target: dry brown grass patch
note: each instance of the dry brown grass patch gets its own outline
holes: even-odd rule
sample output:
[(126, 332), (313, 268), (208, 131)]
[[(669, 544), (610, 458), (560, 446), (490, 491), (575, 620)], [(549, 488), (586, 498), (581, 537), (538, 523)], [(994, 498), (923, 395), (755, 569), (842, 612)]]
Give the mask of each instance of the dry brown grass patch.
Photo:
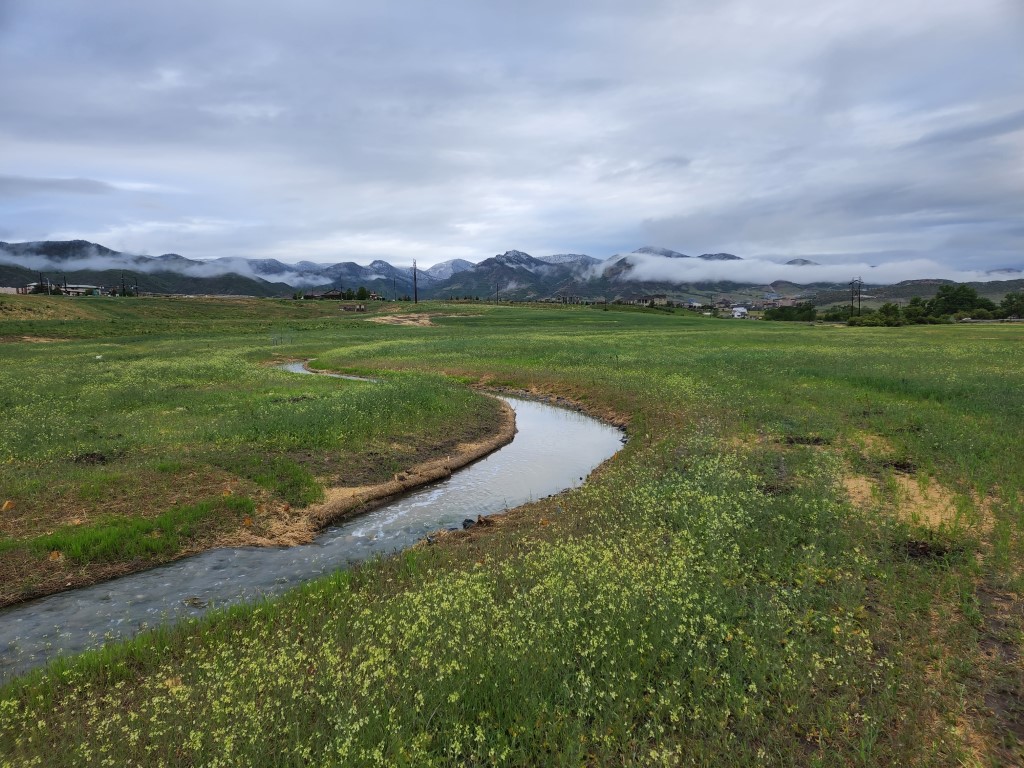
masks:
[(366, 318), (367, 322), (392, 325), (419, 327), (433, 326), (431, 319), (433, 315), (426, 313), (410, 313), (412, 314), (392, 315), (385, 315), (374, 317)]
[[(893, 473), (883, 482), (865, 475), (849, 474), (843, 478), (843, 486), (851, 503), (860, 508), (878, 506), (891, 511), (899, 518), (907, 522), (936, 529), (942, 526), (950, 526), (960, 522), (970, 523), (964, 518), (957, 494), (933, 478), (922, 479), (900, 473)], [(991, 526), (991, 515), (987, 513), (988, 505), (985, 500), (973, 499), (973, 507), (979, 511), (981, 528), (986, 529)]]
[(891, 456), (895, 453), (895, 449), (887, 438), (881, 436), (876, 434), (865, 432), (858, 432), (853, 437), (853, 443), (859, 446), (862, 454), (866, 455), (870, 454), (879, 457)]

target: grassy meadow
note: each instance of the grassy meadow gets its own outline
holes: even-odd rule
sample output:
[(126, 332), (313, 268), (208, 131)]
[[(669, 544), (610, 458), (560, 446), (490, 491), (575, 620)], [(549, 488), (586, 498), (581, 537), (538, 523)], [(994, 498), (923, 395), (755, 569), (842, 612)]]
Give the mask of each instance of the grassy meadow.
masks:
[[(378, 325), (295, 302), (175, 302), (156, 300), (50, 303), (0, 313), (3, 412), (41, 426), (27, 434), (3, 426), (3, 495), (19, 489), (47, 509), (90, 498), (122, 500), (114, 519), (186, 527), (248, 515), (243, 503), (265, 504), (257, 491), (301, 500), (307, 486), (283, 470), (263, 486), (250, 467), (257, 456), (292, 462), (322, 484), (325, 455), (348, 455), (354, 467), (361, 456), (408, 439), (409, 424), (429, 444), (453, 419), (484, 422), (487, 413), (467, 384), (523, 389), (568, 397), (594, 413), (628, 418), (629, 444), (581, 488), (516, 510), (496, 522), (304, 586), (274, 601), (238, 607), (57, 663), (0, 688), (0, 765), (1009, 765), (1024, 762), (1021, 571), (1024, 516), (1024, 329), (1009, 325), (872, 328), (724, 320), (655, 310), (419, 305), (433, 314), (431, 327)], [(0, 556), (43, 557), (60, 531), (16, 517), (6, 514)], [(383, 387), (284, 375), (264, 365), (281, 357), (314, 360), (317, 367), (383, 376)], [(158, 482), (141, 481), (126, 495), (104, 473), (156, 478), (164, 465), (176, 493), (191, 478), (212, 492), (180, 500)], [(305, 412), (367, 425), (343, 440)], [(161, 499), (133, 517), (131, 501), (153, 492)], [(32, 487), (35, 466), (55, 467), (43, 485)], [(89, 452), (103, 452), (107, 463), (74, 462)]]
[[(0, 515), (0, 605), (155, 564), (238, 535), (267, 536), (273, 526), (323, 498), (325, 486), (362, 486), (384, 481), (415, 463), (492, 432), (498, 412), (493, 401), (436, 375), (412, 372), (385, 376), (379, 384), (296, 375), (266, 364), (302, 351), (301, 338), (318, 323), (269, 325), (259, 320), (263, 314), (304, 312), (330, 318), (337, 343), (343, 343), (346, 325), (320, 307), (291, 302), (216, 302), (132, 301), (64, 302), (74, 320), (48, 319), (38, 336), (35, 314), (65, 310), (56, 299), (28, 297), (20, 303), (27, 319), (6, 323), (7, 343), (0, 344), (0, 401), (5, 417), (0, 423), (0, 502), (12, 507)], [(197, 318), (207, 335), (195, 334)], [(92, 329), (93, 338), (74, 338)]]

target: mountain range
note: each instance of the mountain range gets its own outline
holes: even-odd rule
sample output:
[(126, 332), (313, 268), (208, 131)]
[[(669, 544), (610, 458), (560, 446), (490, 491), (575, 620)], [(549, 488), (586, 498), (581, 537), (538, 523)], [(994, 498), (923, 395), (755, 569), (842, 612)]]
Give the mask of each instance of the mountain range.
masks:
[[(562, 299), (628, 299), (651, 294), (665, 294), (677, 300), (725, 297), (741, 301), (761, 299), (765, 294), (798, 298), (827, 297), (829, 301), (840, 301), (849, 291), (847, 283), (775, 281), (767, 284), (741, 280), (745, 268), (735, 269), (736, 279), (692, 279), (708, 270), (713, 262), (743, 262), (741, 257), (727, 253), (708, 253), (692, 256), (665, 248), (646, 246), (602, 260), (583, 254), (564, 253), (538, 257), (513, 249), (475, 263), (457, 258), (416, 271), (417, 290), (421, 298), (466, 298), (527, 300)], [(353, 262), (322, 264), (309, 261), (286, 263), (273, 259), (248, 259), (237, 257), (197, 260), (173, 253), (153, 257), (121, 252), (83, 240), (10, 243), (0, 242), (0, 286), (21, 286), (43, 277), (55, 283), (119, 286), (123, 281), (146, 293), (225, 294), (260, 296), (291, 296), (298, 292), (319, 292), (330, 288), (353, 289), (361, 286), (388, 297), (410, 295), (413, 291), (413, 268), (397, 267), (381, 259), (364, 266)], [(931, 295), (948, 280), (910, 280), (897, 284), (894, 295)], [(1024, 279), (978, 283), (984, 295), (999, 295), (1024, 286)], [(791, 276), (794, 268), (818, 266), (813, 261), (797, 258), (781, 264)], [(1001, 270), (999, 277), (1014, 278), (1024, 276), (1019, 270)], [(873, 293), (880, 297), (887, 291), (877, 286)]]

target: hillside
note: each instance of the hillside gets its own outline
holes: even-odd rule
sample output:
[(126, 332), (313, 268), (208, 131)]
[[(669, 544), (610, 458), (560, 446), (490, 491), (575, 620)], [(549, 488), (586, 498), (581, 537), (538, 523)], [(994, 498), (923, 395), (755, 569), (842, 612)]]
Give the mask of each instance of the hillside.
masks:
[[(888, 302), (906, 302), (915, 297), (926, 299), (933, 297), (942, 285), (955, 285), (955, 281), (936, 279), (902, 281), (893, 285), (864, 285), (862, 293), (862, 301), (869, 306), (873, 306)], [(964, 283), (977, 291), (978, 295), (998, 303), (1007, 293), (1024, 290), (1024, 278), (1017, 279)], [(815, 290), (814, 301), (819, 306), (850, 303), (850, 288), (826, 289)]]
[[(577, 253), (536, 256), (514, 249), (474, 263), (458, 258), (416, 271), (419, 299), (470, 297), (519, 301), (557, 300), (568, 297), (588, 301), (628, 300), (661, 293), (671, 300), (755, 302), (767, 298), (797, 298), (825, 306), (849, 301), (849, 289), (845, 282), (793, 282), (814, 262), (798, 258), (778, 265), (779, 273), (790, 277), (763, 284), (743, 279), (755, 273), (764, 274), (764, 261), (746, 261), (730, 253), (706, 253), (696, 256), (654, 246), (643, 246), (629, 253), (616, 254), (604, 260)], [(413, 295), (413, 267), (400, 267), (379, 259), (365, 266), (351, 261), (324, 264), (303, 260), (290, 264), (274, 259), (221, 258), (203, 261), (171, 253), (154, 257), (124, 253), (85, 240), (0, 243), (0, 285), (15, 286), (37, 281), (40, 271), (51, 281), (111, 286), (120, 285), (122, 269), (130, 286), (138, 282), (141, 291), (159, 293), (194, 293), (287, 296), (294, 293), (363, 287), (389, 298)], [(924, 279), (884, 286), (866, 285), (863, 300), (870, 304), (930, 297), (947, 281)], [(981, 295), (998, 302), (1006, 292), (1019, 289), (1024, 283), (1018, 272), (1009, 269), (1004, 275), (1013, 279), (971, 283)]]
[[(272, 297), (292, 296), (294, 288), (284, 283), (276, 283), (229, 274), (205, 278), (193, 277), (172, 272), (138, 273), (124, 270), (125, 284), (130, 288), (138, 285), (139, 292), (146, 293), (199, 295), (197, 294)], [(121, 286), (122, 270), (69, 270), (58, 274), (50, 272), (46, 276), (55, 283), (63, 283), (65, 278), (68, 284), (81, 284), (108, 287)], [(22, 267), (0, 264), (0, 285), (22, 285), (39, 280), (39, 273)]]

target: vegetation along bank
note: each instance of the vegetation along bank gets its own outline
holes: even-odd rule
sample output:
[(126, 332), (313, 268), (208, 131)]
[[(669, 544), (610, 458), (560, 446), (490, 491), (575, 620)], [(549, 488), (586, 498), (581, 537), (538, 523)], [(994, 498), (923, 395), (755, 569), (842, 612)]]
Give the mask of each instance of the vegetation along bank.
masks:
[[(158, 462), (177, 460), (215, 504), (264, 503), (258, 489), (302, 502), (317, 491), (296, 471), (281, 472), (274, 483), (237, 479), (226, 497), (222, 472), (241, 478), (253, 456), (281, 456), (318, 479), (329, 474), (307, 458), (329, 445), (371, 475), (382, 462), (376, 452), (439, 436), (456, 419), (483, 424), (495, 406), (465, 385), (480, 384), (561, 395), (594, 411), (628, 415), (632, 440), (602, 471), (576, 490), (517, 509), (501, 520), (305, 586), (271, 603), (242, 607), (69, 660), (13, 681), (0, 691), (0, 753), (7, 764), (702, 765), (1006, 765), (1022, 759), (1021, 562), (1024, 329), (1018, 325), (933, 325), (881, 328), (720, 321), (680, 311), (421, 305), (431, 324), (372, 323), (298, 302), (171, 302), (151, 298), (57, 305), (45, 319), (3, 319), (5, 410), (48, 427), (36, 439), (5, 433), (4, 496), (80, 499), (86, 486), (123, 461), (159, 474)], [(313, 359), (315, 368), (381, 375), (380, 387), (285, 375), (260, 365), (280, 354)], [(93, 494), (117, 504), (113, 519), (135, 519), (127, 499), (153, 494), (152, 510), (180, 502), (154, 482), (124, 493), (112, 482)], [(50, 475), (61, 493), (32, 485), (22, 465), (35, 457), (74, 468)], [(343, 445), (317, 424), (363, 423)], [(447, 405), (458, 410), (430, 427), (418, 415)], [(85, 451), (118, 457), (95, 465), (68, 461)], [(208, 516), (220, 522), (250, 512), (227, 505)], [(300, 418), (276, 399), (319, 405)], [(52, 534), (5, 529), (6, 543)], [(105, 371), (104, 362), (134, 372), (124, 381)], [(228, 468), (212, 463), (220, 455), (238, 456)], [(78, 403), (79, 419), (58, 420)], [(140, 421), (155, 427), (136, 437)]]

